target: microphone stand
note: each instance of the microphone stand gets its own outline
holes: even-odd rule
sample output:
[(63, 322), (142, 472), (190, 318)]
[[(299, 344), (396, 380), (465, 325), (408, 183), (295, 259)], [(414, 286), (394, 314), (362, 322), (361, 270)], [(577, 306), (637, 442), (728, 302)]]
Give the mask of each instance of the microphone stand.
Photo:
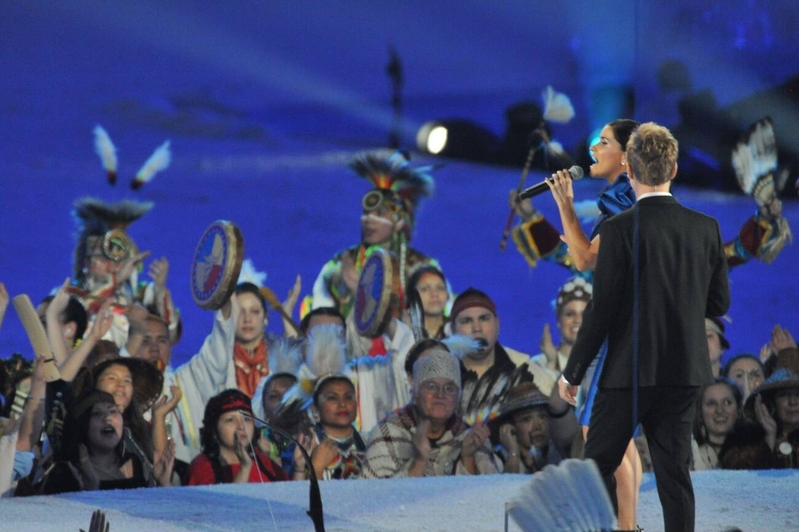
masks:
[(283, 430), (263, 420), (258, 418), (247, 412), (239, 410), (239, 413), (246, 417), (258, 422), (293, 442), (297, 445), (306, 461), (307, 466), (310, 472), (309, 478), (310, 482), (309, 497), (309, 509), (306, 513), (311, 519), (314, 525), (315, 532), (325, 532), (324, 524), (323, 509), (320, 490), (317, 477), (310, 457), (308, 453), (298, 440)]

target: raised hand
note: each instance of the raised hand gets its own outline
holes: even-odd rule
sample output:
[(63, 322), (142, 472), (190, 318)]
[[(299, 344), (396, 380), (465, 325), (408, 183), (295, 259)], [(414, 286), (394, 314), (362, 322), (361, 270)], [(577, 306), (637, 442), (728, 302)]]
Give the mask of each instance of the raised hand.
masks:
[(300, 294), (302, 286), (301, 276), (298, 274), (292, 287), (288, 292), (285, 300), (283, 301), (282, 306), (288, 315), (292, 315)]
[(182, 391), (180, 387), (172, 384), (170, 387), (171, 398), (169, 398), (165, 395), (161, 396), (152, 407), (153, 411), (153, 418), (158, 417), (165, 418), (167, 414), (175, 409), (179, 403), (182, 397)]
[(412, 442), (416, 451), (417, 457), (425, 461), (429, 458), (432, 448), (428, 436), (430, 428), (430, 421), (427, 419), (421, 419), (416, 426), (416, 431), (412, 438)]
[(545, 354), (547, 362), (547, 367), (551, 369), (557, 369), (558, 361), (557, 354), (557, 350), (553, 342), (549, 324), (545, 323), (543, 328), (542, 335), (539, 345), (541, 351)]
[(116, 284), (119, 285), (123, 284), (128, 281), (134, 270), (137, 269), (144, 259), (148, 257), (151, 253), (149, 250), (144, 252), (138, 253), (131, 256), (124, 260), (117, 275)]
[(169, 270), (169, 263), (165, 256), (158, 259), (156, 259), (151, 262), (148, 270), (148, 274), (154, 283), (155, 297), (162, 297), (166, 289), (166, 282)]
[(339, 455), (339, 450), (336, 442), (328, 438), (325, 438), (318, 444), (311, 455), (312, 463), (318, 479), (321, 479), (325, 468)]
[(157, 481), (159, 486), (166, 487), (171, 485), (171, 479), (175, 461), (175, 451), (176, 445), (174, 441), (169, 440), (163, 452), (154, 454), (153, 473)]
[(353, 259), (349, 253), (345, 252), (342, 257), (341, 262), (341, 281), (353, 295), (356, 291), (359, 280), (359, 273), (358, 273)]
[(779, 353), (782, 349), (798, 347), (790, 332), (779, 325), (775, 325), (772, 331), (771, 340), (771, 347), (774, 353)]
[(466, 458), (473, 457), (477, 451), (485, 442), (489, 438), (490, 430), (486, 423), (481, 423), (474, 426), (466, 435), (463, 440), (461, 452), (461, 457)]

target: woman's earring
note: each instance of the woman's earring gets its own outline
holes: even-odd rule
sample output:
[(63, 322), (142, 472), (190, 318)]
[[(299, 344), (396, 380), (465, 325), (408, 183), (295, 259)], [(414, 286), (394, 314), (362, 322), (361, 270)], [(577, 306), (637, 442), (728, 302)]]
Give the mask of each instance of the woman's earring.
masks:
[(626, 162), (625, 161), (621, 161), (621, 165), (624, 166), (626, 166)]

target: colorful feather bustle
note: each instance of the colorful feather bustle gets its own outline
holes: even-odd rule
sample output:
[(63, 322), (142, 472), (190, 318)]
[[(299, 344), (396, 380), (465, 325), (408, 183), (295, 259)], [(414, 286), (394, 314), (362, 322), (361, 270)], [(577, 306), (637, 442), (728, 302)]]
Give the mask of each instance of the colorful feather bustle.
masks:
[(431, 197), (435, 190), (435, 184), (431, 174), (432, 166), (427, 166), (414, 168), (410, 165), (407, 157), (403, 152), (387, 150), (376, 150), (358, 154), (354, 157), (349, 166), (357, 173), (371, 182), (377, 189), (389, 190), (407, 202), (411, 202), (415, 205), (421, 197)]
[(773, 173), (777, 168), (777, 149), (772, 120), (768, 116), (753, 124), (732, 151), (732, 165), (740, 187), (748, 195), (752, 195), (756, 185), (761, 178)]
[(116, 153), (116, 148), (106, 130), (102, 126), (98, 125), (94, 128), (95, 146), (95, 151), (100, 158), (107, 175), (108, 181), (111, 185), (115, 185), (117, 176), (117, 171), (118, 161)]
[(131, 189), (137, 190), (150, 181), (159, 172), (167, 168), (171, 161), (170, 141), (166, 141), (159, 147), (158, 147), (137, 173), (131, 184)]
[(547, 86), (542, 93), (542, 97), (544, 104), (544, 109), (543, 118), (547, 121), (562, 123), (568, 123), (575, 115), (574, 109), (568, 96), (563, 93), (556, 92), (552, 86)]

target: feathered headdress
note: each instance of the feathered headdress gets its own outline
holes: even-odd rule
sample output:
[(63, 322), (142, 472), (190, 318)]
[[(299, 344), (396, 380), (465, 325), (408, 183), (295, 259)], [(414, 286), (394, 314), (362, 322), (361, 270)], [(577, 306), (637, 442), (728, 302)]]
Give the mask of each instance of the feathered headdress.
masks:
[(754, 196), (761, 207), (768, 199), (767, 195), (774, 192), (773, 174), (777, 167), (777, 149), (772, 120), (767, 116), (753, 124), (733, 149), (731, 159), (739, 185), (745, 194)]
[(435, 185), (431, 172), (433, 166), (427, 166), (414, 168), (409, 164), (408, 155), (400, 151), (376, 150), (358, 154), (354, 157), (349, 166), (359, 175), (370, 181), (375, 188), (364, 196), (362, 203), (365, 211), (373, 211), (384, 205), (406, 220), (404, 230), (408, 239), (412, 233), (415, 211), (421, 198), (433, 196)]
[(787, 179), (787, 171), (777, 175), (778, 160), (777, 145), (771, 117), (766, 117), (753, 124), (733, 149), (731, 158), (738, 182), (743, 192), (753, 197), (762, 213), (766, 213), (765, 219), (771, 224), (773, 233), (766, 240), (762, 247), (760, 258), (767, 263), (771, 263), (788, 243), (792, 241), (792, 233), (787, 220), (779, 212), (775, 214), (771, 212), (772, 203), (779, 202), (778, 196)]
[(79, 198), (75, 203), (72, 214), (79, 228), (78, 243), (74, 256), (74, 274), (77, 281), (82, 282), (84, 277), (83, 268), (85, 259), (92, 255), (103, 255), (114, 261), (122, 260), (130, 255), (136, 248), (135, 244), (125, 232), (125, 228), (151, 210), (153, 203), (127, 200), (116, 203), (107, 203), (97, 198), (89, 197)]
[(295, 411), (308, 405), (322, 382), (331, 377), (343, 377), (347, 362), (346, 345), (341, 333), (341, 327), (334, 324), (321, 324), (312, 328), (305, 342), (305, 360), (300, 366), (297, 372), (298, 382), (286, 392), (277, 411), (281, 413)]

